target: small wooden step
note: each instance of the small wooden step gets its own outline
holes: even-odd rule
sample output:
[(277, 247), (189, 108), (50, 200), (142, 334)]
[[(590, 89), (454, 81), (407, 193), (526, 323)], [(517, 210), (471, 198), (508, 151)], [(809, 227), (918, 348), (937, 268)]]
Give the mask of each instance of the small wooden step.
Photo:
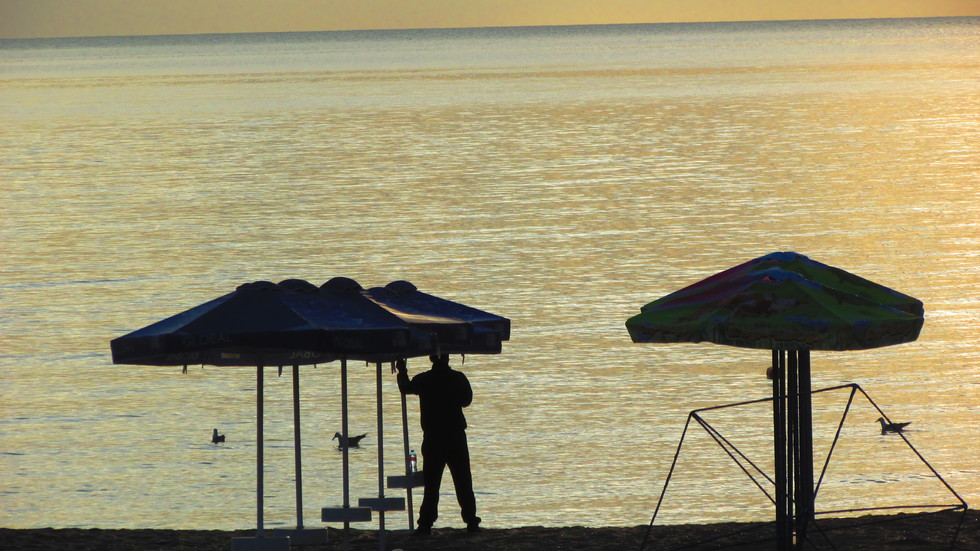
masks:
[(372, 513), (370, 507), (330, 507), (321, 509), (321, 518), (322, 522), (368, 522), (372, 520)]
[(364, 507), (368, 507), (372, 510), (381, 512), (394, 511), (402, 511), (406, 510), (405, 498), (395, 497), (393, 498), (360, 498), (358, 501), (359, 506)]
[(399, 488), (403, 489), (420, 487), (424, 486), (424, 475), (421, 470), (410, 475), (392, 476), (387, 477), (387, 488)]

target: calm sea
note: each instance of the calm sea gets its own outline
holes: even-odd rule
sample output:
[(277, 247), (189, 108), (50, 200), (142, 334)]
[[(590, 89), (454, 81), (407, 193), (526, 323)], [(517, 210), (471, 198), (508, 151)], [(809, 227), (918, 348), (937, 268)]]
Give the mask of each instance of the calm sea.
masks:
[[(915, 296), (925, 302), (926, 324), (917, 343), (853, 353), (813, 353), (815, 388), (858, 382), (893, 420), (910, 421), (909, 441), (972, 506), (980, 497), (980, 18), (186, 36), (0, 41), (0, 526), (239, 528), (254, 526), (254, 369), (112, 366), (108, 340), (258, 280), (354, 278), (367, 288), (406, 278), (419, 288), (512, 318), (514, 335), (501, 354), (453, 361), (470, 376), (477, 397), (468, 414), (479, 510), (488, 527), (646, 524), (650, 519), (690, 410), (768, 396), (767, 352), (708, 345), (631, 344), (623, 323), (649, 301), (741, 262), (775, 251), (793, 250)], [(955, 501), (898, 438), (880, 436), (871, 404), (855, 401), (817, 499), (822, 509)], [(772, 506), (702, 431), (687, 439), (660, 518), (664, 522), (768, 520)], [(320, 525), (320, 508), (341, 503), (341, 457), (330, 438), (340, 427), (339, 367), (329, 364), (302, 369), (306, 525)], [(267, 526), (294, 525), (291, 378), (267, 369)], [(369, 433), (362, 449), (352, 453), (352, 497), (376, 496), (375, 369), (355, 364), (351, 373), (351, 431)], [(709, 418), (759, 464), (771, 463), (770, 413), (763, 407), (742, 407)], [(384, 378), (387, 470), (401, 465), (398, 393), (391, 375)], [(847, 396), (816, 400), (817, 465), (821, 466)], [(461, 526), (449, 483), (439, 525)], [(413, 448), (420, 442), (415, 401), (410, 403)], [(228, 437), (222, 446), (209, 443), (215, 426)], [(387, 526), (407, 527), (400, 513)]]

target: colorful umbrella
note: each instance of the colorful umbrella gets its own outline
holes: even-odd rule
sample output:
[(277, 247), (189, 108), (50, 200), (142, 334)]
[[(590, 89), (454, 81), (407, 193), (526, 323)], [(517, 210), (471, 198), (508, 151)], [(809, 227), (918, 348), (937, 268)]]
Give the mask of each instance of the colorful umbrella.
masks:
[(860, 350), (910, 342), (917, 338), (923, 323), (923, 305), (918, 300), (839, 269), (816, 262), (796, 253), (772, 253), (737, 266), (654, 301), (641, 308), (641, 313), (629, 319), (626, 326), (634, 342), (659, 343), (684, 342), (708, 342), (739, 347), (778, 350)]
[(809, 350), (861, 350), (915, 341), (923, 324), (923, 304), (918, 300), (862, 278), (791, 252), (777, 252), (746, 262), (649, 303), (625, 323), (633, 342), (643, 343), (710, 342), (723, 345), (772, 350), (773, 366), (774, 450), (776, 469), (776, 513), (778, 549), (789, 549), (795, 539), (797, 548), (803, 546), (807, 524), (813, 513), (812, 417)]

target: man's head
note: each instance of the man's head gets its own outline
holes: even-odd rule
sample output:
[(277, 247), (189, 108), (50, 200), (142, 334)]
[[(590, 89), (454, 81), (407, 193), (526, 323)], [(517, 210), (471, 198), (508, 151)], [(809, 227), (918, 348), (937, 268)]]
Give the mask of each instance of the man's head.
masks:
[(444, 354), (442, 355), (430, 355), (429, 359), (432, 363), (432, 368), (449, 368), (449, 355)]

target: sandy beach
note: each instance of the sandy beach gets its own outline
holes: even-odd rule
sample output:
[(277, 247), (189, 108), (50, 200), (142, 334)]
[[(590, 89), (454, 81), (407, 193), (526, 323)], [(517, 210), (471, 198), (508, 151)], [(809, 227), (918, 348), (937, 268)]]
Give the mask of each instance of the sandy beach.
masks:
[[(814, 537), (806, 549), (834, 549), (891, 551), (936, 550), (941, 549), (980, 550), (980, 512), (970, 510), (921, 515), (868, 516), (849, 519), (818, 519)], [(647, 530), (646, 526), (621, 528), (552, 527), (489, 528), (478, 534), (470, 534), (457, 528), (436, 528), (431, 537), (413, 537), (405, 530), (386, 532), (386, 548), (390, 550), (480, 551), (503, 550), (530, 551), (606, 551), (639, 549)], [(254, 530), (228, 531), (137, 529), (0, 529), (0, 549), (24, 551), (224, 551), (230, 548), (231, 537), (254, 537)], [(766, 541), (772, 524), (724, 523), (705, 525), (654, 526), (645, 549), (670, 549), (686, 545), (685, 549), (715, 549), (723, 545), (742, 550), (766, 550), (774, 548), (773, 541)], [(363, 551), (379, 549), (376, 531), (353, 530), (350, 537), (352, 551)], [(329, 544), (303, 547), (314, 551), (343, 549), (341, 530), (329, 528), (330, 540)], [(735, 532), (742, 535), (725, 538)]]

